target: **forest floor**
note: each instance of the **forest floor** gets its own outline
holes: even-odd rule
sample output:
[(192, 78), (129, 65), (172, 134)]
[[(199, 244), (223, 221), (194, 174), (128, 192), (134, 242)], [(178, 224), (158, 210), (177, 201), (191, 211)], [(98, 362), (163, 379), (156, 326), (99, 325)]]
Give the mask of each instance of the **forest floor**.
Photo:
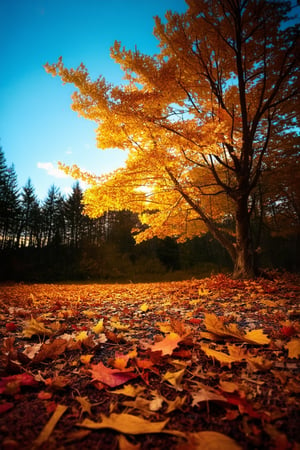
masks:
[(223, 450), (246, 449), (299, 449), (300, 338), (299, 310), (300, 276), (274, 273), (272, 279), (260, 279), (253, 281), (234, 281), (223, 274), (200, 280), (144, 284), (47, 284), (0, 285), (0, 447), (4, 450), (23, 449), (118, 449), (122, 450), (157, 449), (219, 449)]

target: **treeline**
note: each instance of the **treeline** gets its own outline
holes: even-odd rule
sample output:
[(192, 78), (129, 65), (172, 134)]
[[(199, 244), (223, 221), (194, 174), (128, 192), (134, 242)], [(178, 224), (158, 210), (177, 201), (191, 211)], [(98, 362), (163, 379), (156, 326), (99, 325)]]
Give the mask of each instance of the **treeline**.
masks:
[[(83, 214), (82, 193), (79, 183), (75, 183), (69, 196), (65, 198), (57, 187), (51, 186), (43, 203), (36, 196), (34, 187), (29, 179), (23, 188), (19, 189), (14, 166), (8, 167), (3, 151), (0, 147), (0, 280), (29, 281), (92, 280), (130, 280), (135, 281), (162, 278), (165, 274), (176, 273), (180, 277), (180, 271), (198, 276), (231, 269), (230, 261), (224, 249), (207, 234), (200, 238), (196, 238), (181, 244), (170, 238), (162, 240), (155, 238), (149, 241), (136, 245), (130, 230), (139, 226), (138, 217), (129, 211), (108, 212), (98, 219), (92, 219)], [(295, 236), (287, 238), (280, 237), (274, 238), (266, 229), (263, 234), (263, 250), (260, 256), (262, 266), (281, 267), (293, 270), (298, 268), (297, 244)]]

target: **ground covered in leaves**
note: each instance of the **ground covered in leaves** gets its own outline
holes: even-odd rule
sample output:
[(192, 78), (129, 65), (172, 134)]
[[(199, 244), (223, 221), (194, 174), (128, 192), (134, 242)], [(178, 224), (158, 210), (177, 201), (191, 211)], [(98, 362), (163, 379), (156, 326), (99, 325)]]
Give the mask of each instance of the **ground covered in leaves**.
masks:
[(299, 365), (299, 276), (275, 273), (272, 279), (240, 282), (221, 275), (205, 279), (179, 282), (117, 285), (1, 285), (0, 292), (0, 446), (3, 450), (17, 449), (173, 449), (299, 449), (299, 396), (300, 388)]

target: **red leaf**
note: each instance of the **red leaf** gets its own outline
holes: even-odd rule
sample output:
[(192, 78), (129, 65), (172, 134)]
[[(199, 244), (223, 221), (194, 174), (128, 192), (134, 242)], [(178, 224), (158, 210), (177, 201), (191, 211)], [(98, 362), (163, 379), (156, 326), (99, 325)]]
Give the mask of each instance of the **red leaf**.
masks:
[(104, 384), (111, 387), (115, 387), (123, 384), (132, 379), (137, 377), (138, 375), (132, 372), (130, 368), (122, 370), (117, 369), (113, 369), (106, 367), (101, 361), (96, 365), (91, 365), (91, 370), (93, 381), (99, 381)]
[(199, 324), (201, 323), (201, 319), (197, 318), (191, 318), (190, 320), (189, 318), (189, 323), (195, 324)]
[(15, 323), (11, 322), (7, 323), (6, 322), (6, 327), (7, 331), (16, 331), (16, 327), (17, 328)]
[(20, 386), (24, 385), (31, 386), (35, 386), (39, 383), (35, 380), (33, 376), (27, 373), (22, 373), (24, 374), (19, 374), (6, 377), (2, 377), (0, 380), (0, 393), (3, 393), (7, 391), (7, 389), (9, 393), (9, 385), (15, 384), (14, 385), (14, 393), (20, 392), (19, 391)]
[(283, 326), (280, 331), (283, 335), (289, 337), (295, 334), (296, 331), (294, 327), (292, 326)]
[(14, 405), (14, 404), (10, 402), (6, 402), (1, 404), (0, 405), (0, 414), (1, 414), (7, 411), (13, 407)]

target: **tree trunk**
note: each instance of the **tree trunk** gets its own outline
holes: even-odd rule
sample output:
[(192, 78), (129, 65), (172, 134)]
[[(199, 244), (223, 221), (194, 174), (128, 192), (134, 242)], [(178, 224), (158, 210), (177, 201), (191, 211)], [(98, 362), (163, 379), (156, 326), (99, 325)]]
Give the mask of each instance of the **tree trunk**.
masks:
[(250, 230), (250, 219), (248, 209), (248, 200), (247, 196), (243, 196), (242, 198), (238, 200), (236, 210), (236, 255), (234, 265), (233, 278), (238, 279), (250, 279), (255, 277), (254, 257), (253, 252)]

